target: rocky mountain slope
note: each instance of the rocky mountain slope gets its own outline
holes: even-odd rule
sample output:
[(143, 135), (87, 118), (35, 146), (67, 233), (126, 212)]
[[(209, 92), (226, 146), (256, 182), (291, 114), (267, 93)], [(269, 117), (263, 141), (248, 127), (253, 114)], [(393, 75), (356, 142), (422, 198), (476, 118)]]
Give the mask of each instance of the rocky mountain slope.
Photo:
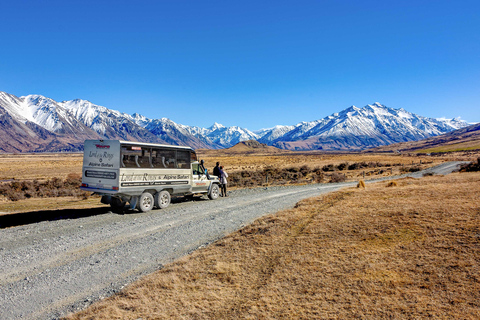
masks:
[(243, 141), (252, 140), (282, 149), (299, 150), (321, 149), (326, 150), (357, 150), (399, 142), (414, 141), (438, 135), (467, 126), (466, 121), (425, 118), (401, 109), (390, 109), (378, 103), (360, 108), (352, 107), (319, 120), (287, 126), (279, 126), (254, 132), (237, 126), (227, 127), (217, 123), (208, 128), (194, 127), (178, 124), (167, 118), (152, 119), (136, 113), (131, 115), (103, 107), (81, 99), (59, 102), (40, 95), (31, 95), (19, 97), (0, 91), (0, 152), (33, 152), (82, 151), (84, 139), (116, 139), (178, 145), (187, 145), (197, 148), (229, 148)]

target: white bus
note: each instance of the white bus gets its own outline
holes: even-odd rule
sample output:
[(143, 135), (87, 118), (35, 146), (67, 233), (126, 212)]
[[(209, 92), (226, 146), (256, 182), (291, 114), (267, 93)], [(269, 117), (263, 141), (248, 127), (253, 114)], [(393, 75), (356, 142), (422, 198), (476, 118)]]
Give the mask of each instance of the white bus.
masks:
[(102, 203), (109, 204), (116, 210), (123, 210), (124, 208), (137, 209), (142, 212), (146, 212), (154, 208), (165, 208), (170, 204), (171, 196), (192, 196), (196, 194), (208, 195), (211, 200), (217, 199), (220, 193), (218, 177), (209, 175), (202, 162), (198, 163), (195, 151), (191, 147), (121, 141), (117, 140), (86, 140), (84, 146), (83, 170), (81, 189), (92, 192), (102, 196)]

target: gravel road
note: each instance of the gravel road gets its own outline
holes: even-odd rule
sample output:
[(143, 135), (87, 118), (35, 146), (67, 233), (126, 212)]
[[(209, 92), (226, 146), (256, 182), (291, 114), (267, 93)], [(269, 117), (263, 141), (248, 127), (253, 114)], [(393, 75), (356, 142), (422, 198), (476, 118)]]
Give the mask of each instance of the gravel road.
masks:
[[(199, 199), (174, 203), (165, 209), (141, 213), (116, 214), (102, 208), (92, 215), (63, 218), (57, 215), (57, 220), (47, 220), (8, 228), (0, 229), (0, 319), (56, 319), (71, 312), (85, 308), (94, 301), (114, 294), (133, 281), (160, 268), (164, 265), (245, 226), (261, 216), (294, 206), (299, 200), (340, 189), (357, 183), (337, 183), (287, 187), (276, 187), (236, 190), (227, 197), (214, 201)], [(446, 174), (458, 168), (459, 162), (449, 162), (428, 170), (433, 173)], [(421, 177), (423, 173), (416, 173), (409, 176)]]

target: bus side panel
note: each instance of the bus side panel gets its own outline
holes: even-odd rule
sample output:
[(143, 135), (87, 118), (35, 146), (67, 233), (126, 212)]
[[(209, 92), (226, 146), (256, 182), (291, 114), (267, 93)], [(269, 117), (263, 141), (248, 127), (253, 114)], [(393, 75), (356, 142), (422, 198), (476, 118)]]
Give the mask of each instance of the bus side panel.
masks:
[(82, 181), (81, 189), (89, 191), (104, 193), (117, 193), (119, 188), (119, 175), (120, 153), (120, 145), (119, 141), (113, 140), (85, 140)]
[(171, 194), (182, 194), (191, 192), (191, 185), (190, 183), (192, 174), (190, 169), (134, 169), (122, 168), (119, 175), (120, 193), (132, 195), (139, 195), (146, 190), (152, 190), (159, 191), (167, 189), (171, 190)]

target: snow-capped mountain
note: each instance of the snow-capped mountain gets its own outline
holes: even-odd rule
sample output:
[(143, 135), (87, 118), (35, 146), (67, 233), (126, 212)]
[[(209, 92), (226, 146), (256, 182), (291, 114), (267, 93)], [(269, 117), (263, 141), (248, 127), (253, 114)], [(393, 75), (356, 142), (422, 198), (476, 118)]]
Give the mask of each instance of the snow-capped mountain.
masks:
[[(301, 122), (283, 134), (274, 138), (267, 130), (258, 142), (267, 143), (282, 148), (295, 150), (326, 149), (336, 150), (341, 149), (362, 149), (399, 142), (419, 140), (449, 132), (467, 126), (466, 122), (459, 119), (436, 119), (419, 116), (402, 109), (393, 109), (377, 103), (360, 108), (353, 106), (338, 113), (335, 113), (320, 120), (309, 122)], [(271, 132), (277, 131), (273, 127)]]
[(196, 148), (212, 148), (211, 143), (208, 139), (203, 139), (203, 137), (198, 137), (192, 134), (189, 126), (178, 124), (167, 118), (155, 119), (150, 119), (144, 116), (134, 113), (133, 119), (137, 125), (144, 128), (148, 131), (155, 135), (155, 136), (169, 144), (178, 145), (187, 145)]
[[(6, 138), (0, 144), (0, 152), (45, 151), (82, 150), (84, 139), (115, 139), (191, 146), (195, 148), (221, 148), (230, 147), (239, 142), (256, 138), (257, 136), (249, 131), (238, 127), (227, 127), (217, 124), (207, 129), (178, 124), (167, 118), (151, 119), (136, 113), (131, 115), (94, 104), (86, 100), (78, 99), (60, 102), (38, 95), (19, 97), (0, 91), (0, 114), (4, 119), (4, 123), (0, 123), (0, 128), (3, 132), (2, 136)], [(28, 135), (23, 139), (19, 139), (19, 132)], [(27, 143), (28, 140), (37, 142), (35, 144)]]
[(279, 138), (283, 136), (287, 133), (293, 130), (297, 126), (290, 126), (278, 125), (274, 127), (269, 129), (262, 129), (253, 133), (257, 134), (260, 137), (261, 141), (269, 142), (274, 141)]
[(452, 131), (467, 126), (466, 122), (459, 119), (435, 119), (422, 117), (401, 109), (391, 109), (377, 103), (360, 108), (354, 106), (319, 120), (288, 126), (277, 126), (255, 132), (235, 126), (227, 127), (217, 123), (208, 128), (189, 126), (178, 124), (167, 118), (152, 119), (136, 113), (131, 115), (96, 105), (88, 101), (80, 99), (58, 102), (40, 95), (31, 95), (19, 97), (0, 91), (0, 152), (53, 151), (82, 151), (84, 139), (117, 139), (191, 146), (195, 148), (227, 148), (243, 141), (254, 140), (281, 148), (295, 150), (328, 149), (332, 150), (345, 149), (362, 149), (399, 142), (418, 140)]
[(203, 137), (207, 139), (211, 144), (216, 145), (223, 147), (230, 147), (240, 142), (250, 140), (256, 140), (260, 137), (258, 135), (247, 129), (241, 128), (237, 126), (227, 127), (224, 126), (215, 122), (212, 126), (208, 128), (190, 127), (188, 129), (190, 133), (198, 137)]

